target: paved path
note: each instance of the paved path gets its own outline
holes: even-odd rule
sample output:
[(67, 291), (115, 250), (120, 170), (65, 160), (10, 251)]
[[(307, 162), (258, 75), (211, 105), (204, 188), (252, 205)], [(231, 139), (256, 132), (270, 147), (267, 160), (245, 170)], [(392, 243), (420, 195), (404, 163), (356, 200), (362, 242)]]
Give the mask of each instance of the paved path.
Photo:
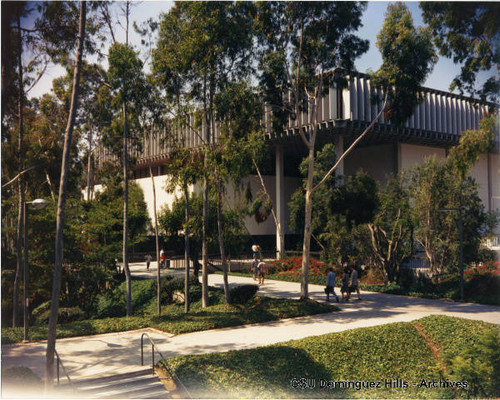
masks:
[[(140, 339), (142, 332), (148, 332), (166, 358), (180, 355), (209, 353), (250, 348), (322, 334), (401, 321), (408, 322), (428, 315), (435, 314), (466, 318), (500, 324), (500, 307), (398, 296), (369, 292), (362, 292), (362, 301), (357, 301), (355, 294), (349, 303), (339, 303), (340, 312), (206, 331), (173, 336), (152, 329), (57, 340), (57, 349), (71, 378), (77, 380), (101, 371), (108, 372), (114, 369), (119, 370), (125, 366), (140, 365)], [(43, 361), (46, 347), (45, 342), (2, 346), (2, 368), (14, 365), (23, 365), (30, 368), (41, 377), (45, 374)], [(296, 283), (273, 281), (266, 281), (258, 293), (265, 296), (299, 298), (300, 285)], [(319, 301), (325, 301), (323, 286), (310, 284), (310, 297)], [(230, 285), (235, 285), (254, 282), (252, 278), (230, 276)], [(145, 274), (156, 275), (156, 267), (148, 272), (139, 264), (132, 267), (134, 275)], [(209, 285), (222, 286), (222, 275), (210, 274)], [(150, 350), (145, 350), (146, 363), (150, 362)]]

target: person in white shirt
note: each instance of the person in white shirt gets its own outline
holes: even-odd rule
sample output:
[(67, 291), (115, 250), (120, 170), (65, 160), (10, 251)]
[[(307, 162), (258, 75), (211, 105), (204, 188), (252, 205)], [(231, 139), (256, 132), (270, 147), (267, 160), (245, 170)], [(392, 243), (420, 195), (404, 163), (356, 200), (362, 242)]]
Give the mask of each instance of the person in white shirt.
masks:
[(258, 283), (259, 285), (264, 284), (265, 273), (267, 272), (267, 265), (263, 262), (262, 261), (257, 265), (258, 275), (258, 279), (259, 279)]

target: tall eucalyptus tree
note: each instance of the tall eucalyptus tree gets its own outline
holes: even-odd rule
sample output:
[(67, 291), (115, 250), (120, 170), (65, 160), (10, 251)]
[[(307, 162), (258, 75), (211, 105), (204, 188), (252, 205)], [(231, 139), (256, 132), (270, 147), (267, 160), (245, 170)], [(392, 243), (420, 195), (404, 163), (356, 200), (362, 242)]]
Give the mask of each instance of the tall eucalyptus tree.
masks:
[(164, 16), (160, 24), (158, 45), (153, 54), (153, 70), (168, 92), (176, 96), (188, 112), (197, 108), (203, 112), (203, 121), (199, 121), (204, 131), (200, 136), (205, 150), (204, 165), (205, 174), (204, 181), (204, 190), (202, 256), (202, 307), (208, 306), (208, 249), (207, 245), (208, 219), (209, 171), (208, 165), (210, 151), (214, 144), (216, 119), (215, 104), (217, 98), (231, 82), (237, 82), (248, 74), (251, 70), (252, 21), (250, 17), (253, 4), (241, 2), (179, 2)]

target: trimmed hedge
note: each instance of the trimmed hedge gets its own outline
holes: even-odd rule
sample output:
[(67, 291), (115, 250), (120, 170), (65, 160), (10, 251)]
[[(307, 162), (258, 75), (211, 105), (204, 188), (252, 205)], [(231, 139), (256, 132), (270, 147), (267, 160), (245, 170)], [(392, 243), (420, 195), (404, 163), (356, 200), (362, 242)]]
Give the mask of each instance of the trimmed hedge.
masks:
[[(85, 313), (78, 307), (60, 307), (58, 311), (58, 323), (67, 323), (76, 321), (80, 321), (85, 319)], [(48, 323), (50, 315), (50, 308), (51, 300), (43, 303), (39, 306), (33, 310), (32, 316), (34, 320), (31, 324), (38, 325), (43, 325)]]
[[(180, 292), (184, 293), (185, 287), (185, 277), (178, 277), (170, 280), (164, 284), (161, 288), (161, 301), (168, 304), (173, 302), (173, 296), (174, 292)], [(201, 299), (201, 284), (198, 279), (198, 278), (191, 274), (189, 279), (190, 287), (190, 301), (193, 302)]]
[(248, 284), (246, 285), (242, 285), (234, 287), (229, 291), (229, 298), (231, 304), (239, 304), (243, 305), (248, 303), (252, 299), (259, 289), (259, 286), (254, 284)]

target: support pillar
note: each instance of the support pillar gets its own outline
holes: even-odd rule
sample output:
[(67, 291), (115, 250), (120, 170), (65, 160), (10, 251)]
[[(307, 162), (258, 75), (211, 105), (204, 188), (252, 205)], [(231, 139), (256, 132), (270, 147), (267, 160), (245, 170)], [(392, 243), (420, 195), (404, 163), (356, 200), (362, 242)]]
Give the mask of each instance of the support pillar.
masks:
[(276, 229), (276, 247), (277, 257), (281, 258), (281, 255), (284, 255), (285, 247), (284, 239), (285, 231), (285, 209), (286, 205), (285, 200), (285, 189), (284, 168), (283, 145), (276, 145), (276, 189), (275, 208), (278, 225)]

